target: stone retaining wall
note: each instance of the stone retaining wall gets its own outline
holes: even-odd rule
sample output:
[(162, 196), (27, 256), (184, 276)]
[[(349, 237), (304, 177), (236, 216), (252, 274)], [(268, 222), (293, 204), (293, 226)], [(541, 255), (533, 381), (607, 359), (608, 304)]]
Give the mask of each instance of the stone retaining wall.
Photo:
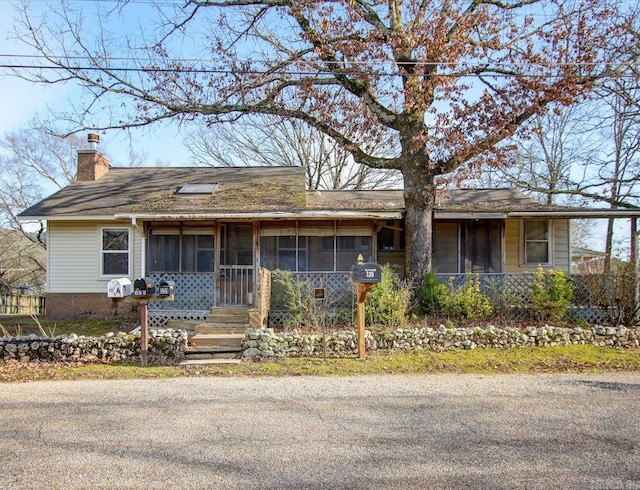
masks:
[[(438, 328), (429, 328), (400, 329), (391, 332), (373, 333), (366, 330), (365, 339), (366, 351), (419, 351), (423, 350), (440, 351), (453, 348), (461, 349), (492, 348), (506, 349), (508, 348), (581, 344), (629, 348), (640, 346), (640, 329), (636, 328), (592, 326), (588, 327), (563, 328), (546, 325), (542, 327), (514, 328), (497, 328), (490, 325), (485, 328), (446, 328), (441, 324)], [(243, 356), (251, 358), (261, 356), (318, 356), (323, 354), (323, 336), (318, 334), (300, 334), (296, 331), (276, 333), (273, 329), (246, 329)], [(351, 356), (357, 353), (357, 332), (348, 330), (328, 334), (326, 340), (327, 354), (333, 356)]]
[[(67, 361), (87, 363), (101, 363), (122, 362), (133, 363), (140, 362), (140, 333), (130, 334), (120, 332), (107, 334), (101, 337), (80, 337), (75, 334), (67, 336), (58, 336), (54, 338), (40, 337), (34, 334), (18, 337), (0, 337), (0, 361), (43, 362), (60, 362)], [(148, 363), (164, 365), (169, 364), (176, 364), (184, 359), (184, 352), (187, 345), (187, 332), (183, 330), (165, 329), (149, 329)]]

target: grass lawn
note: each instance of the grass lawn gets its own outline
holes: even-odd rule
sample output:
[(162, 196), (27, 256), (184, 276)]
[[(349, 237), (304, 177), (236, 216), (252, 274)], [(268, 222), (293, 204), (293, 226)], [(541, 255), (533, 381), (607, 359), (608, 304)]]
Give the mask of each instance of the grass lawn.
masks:
[(623, 371), (640, 372), (640, 349), (619, 349), (581, 345), (563, 347), (526, 348), (503, 350), (486, 349), (464, 350), (452, 350), (438, 353), (426, 352), (415, 354), (384, 354), (370, 355), (364, 361), (353, 358), (329, 358), (326, 363), (322, 358), (290, 358), (256, 361), (246, 361), (238, 365), (189, 366), (155, 366), (143, 368), (136, 365), (98, 365), (27, 363), (12, 362), (0, 365), (0, 382), (19, 382), (39, 380), (48, 380), (166, 378), (201, 376), (344, 376), (374, 374), (390, 374), (467, 373), (487, 374), (510, 373), (557, 373), (568, 372), (599, 373)]

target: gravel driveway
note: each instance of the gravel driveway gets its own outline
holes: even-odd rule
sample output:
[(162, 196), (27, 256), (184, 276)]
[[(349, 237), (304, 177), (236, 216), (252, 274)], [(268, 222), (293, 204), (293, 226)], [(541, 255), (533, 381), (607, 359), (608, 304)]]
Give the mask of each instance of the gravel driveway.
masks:
[(640, 374), (595, 375), (459, 375), (263, 378), (195, 378), (153, 380), (48, 382), (1, 385), (0, 418), (0, 488), (77, 489), (305, 488), (310, 489), (341, 488), (391, 489), (396, 488), (513, 488), (640, 489)]

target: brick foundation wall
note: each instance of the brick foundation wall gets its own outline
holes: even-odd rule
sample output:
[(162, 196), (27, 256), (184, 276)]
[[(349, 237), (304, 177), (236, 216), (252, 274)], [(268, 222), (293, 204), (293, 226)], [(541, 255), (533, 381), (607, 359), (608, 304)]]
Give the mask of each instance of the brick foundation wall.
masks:
[(51, 320), (101, 319), (117, 318), (130, 319), (139, 319), (140, 315), (138, 305), (133, 303), (116, 303), (105, 294), (101, 293), (48, 293), (46, 299), (46, 319)]

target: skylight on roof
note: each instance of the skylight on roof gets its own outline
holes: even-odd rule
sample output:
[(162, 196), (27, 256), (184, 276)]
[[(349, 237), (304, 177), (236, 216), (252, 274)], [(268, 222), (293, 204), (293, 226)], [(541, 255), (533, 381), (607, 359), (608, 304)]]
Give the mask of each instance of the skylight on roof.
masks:
[(212, 184), (185, 184), (179, 189), (178, 194), (185, 195), (209, 195), (213, 193), (216, 189), (218, 184), (214, 183)]

